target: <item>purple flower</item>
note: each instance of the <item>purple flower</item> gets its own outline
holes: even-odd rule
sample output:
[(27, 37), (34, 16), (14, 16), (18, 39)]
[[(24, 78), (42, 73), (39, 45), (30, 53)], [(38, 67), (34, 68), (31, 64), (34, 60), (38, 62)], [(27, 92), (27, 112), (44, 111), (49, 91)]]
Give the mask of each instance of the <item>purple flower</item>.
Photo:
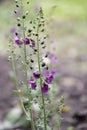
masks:
[(15, 37), (15, 43), (19, 46), (23, 44), (23, 43), (20, 39), (19, 37)]
[(42, 73), (43, 76), (45, 77), (49, 75), (49, 70), (44, 70)]
[(14, 28), (13, 28), (9, 31), (13, 34), (17, 33), (16, 32), (16, 29)]
[(35, 79), (39, 79), (40, 77), (40, 73), (38, 72), (33, 72), (33, 75)]
[(48, 88), (49, 90), (48, 85), (49, 84), (44, 83), (42, 87), (42, 92), (45, 94), (49, 93), (48, 92)]
[(58, 74), (58, 70), (54, 68), (55, 69), (52, 69), (51, 73), (54, 77), (55, 76)]
[(50, 58), (52, 63), (55, 64), (59, 63), (58, 62), (58, 58), (55, 54), (51, 53), (49, 56), (49, 58)]
[(51, 84), (53, 82), (54, 78), (53, 74), (49, 74), (49, 76), (47, 76), (45, 81), (47, 82), (45, 83)]
[(35, 41), (32, 39), (30, 39), (32, 46), (33, 47), (35, 47)]
[(32, 90), (36, 90), (36, 86), (37, 88), (36, 83), (33, 79), (32, 79), (27, 82), (30, 84), (31, 84), (31, 88)]
[(25, 38), (24, 40), (24, 44), (28, 45), (29, 43), (30, 45), (30, 39), (29, 38)]

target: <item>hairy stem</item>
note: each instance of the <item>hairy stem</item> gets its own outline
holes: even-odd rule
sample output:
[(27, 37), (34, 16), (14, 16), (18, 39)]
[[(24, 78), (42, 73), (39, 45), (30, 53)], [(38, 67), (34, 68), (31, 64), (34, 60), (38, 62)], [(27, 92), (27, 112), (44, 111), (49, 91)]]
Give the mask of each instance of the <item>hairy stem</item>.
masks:
[[(40, 84), (41, 90), (42, 102), (43, 106), (44, 120), (44, 130), (47, 130), (47, 124), (46, 113), (45, 104), (44, 95), (42, 91), (42, 79), (40, 75)], [(39, 73), (41, 74), (40, 60), (40, 52), (39, 41), (39, 37), (37, 35), (37, 51), (38, 65)], [(37, 28), (37, 34), (39, 34), (39, 26)], [(38, 24), (39, 25), (39, 21)]]
[(32, 110), (30, 100), (31, 102), (31, 96), (28, 84), (28, 80), (27, 69), (27, 65), (26, 64), (27, 60), (26, 57), (27, 59), (26, 50), (26, 45), (24, 45), (24, 55), (25, 65), (24, 69), (25, 67), (25, 82), (27, 90), (27, 94), (29, 102), (28, 100), (29, 111), (30, 109), (30, 114), (31, 122), (32, 130), (36, 130), (35, 129), (34, 123)]
[(12, 68), (14, 73), (15, 85), (16, 86), (17, 94), (19, 98), (20, 102), (20, 104), (25, 114), (27, 115), (26, 111), (23, 104), (21, 100), (21, 96), (18, 88), (18, 82), (16, 70), (14, 58), (14, 54), (12, 54), (11, 65)]
[[(32, 109), (31, 106), (31, 96), (29, 87), (28, 82), (27, 68), (27, 63), (26, 65), (27, 59), (27, 54), (26, 49), (26, 45), (24, 43), (24, 62), (25, 62), (24, 66), (25, 76), (25, 80), (26, 88), (28, 99), (28, 105), (30, 113), (31, 123), (32, 130), (35, 130), (34, 122)], [(22, 18), (22, 22), (23, 34), (23, 39), (25, 39), (25, 33), (24, 20)], [(22, 0), (21, 1), (21, 6), (23, 12), (23, 5)]]

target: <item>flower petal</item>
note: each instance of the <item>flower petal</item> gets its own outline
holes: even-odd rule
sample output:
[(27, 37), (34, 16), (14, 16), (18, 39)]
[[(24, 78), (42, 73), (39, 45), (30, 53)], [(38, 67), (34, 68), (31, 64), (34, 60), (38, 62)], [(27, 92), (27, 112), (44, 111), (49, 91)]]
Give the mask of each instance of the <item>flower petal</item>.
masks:
[(24, 44), (28, 45), (29, 43), (30, 45), (30, 39), (29, 38), (25, 38), (24, 40)]
[(49, 90), (48, 85), (49, 84), (44, 83), (42, 87), (42, 92), (45, 94), (49, 93), (48, 92), (48, 88)]
[(33, 72), (33, 75), (35, 79), (39, 79), (40, 77), (40, 73), (38, 72)]
[(21, 45), (24, 43), (18, 38), (20, 37), (15, 37), (15, 41), (16, 45), (20, 46)]
[(49, 76), (47, 76), (45, 81), (47, 82), (45, 83), (52, 84), (53, 80), (54, 80), (54, 76), (51, 74), (50, 73)]

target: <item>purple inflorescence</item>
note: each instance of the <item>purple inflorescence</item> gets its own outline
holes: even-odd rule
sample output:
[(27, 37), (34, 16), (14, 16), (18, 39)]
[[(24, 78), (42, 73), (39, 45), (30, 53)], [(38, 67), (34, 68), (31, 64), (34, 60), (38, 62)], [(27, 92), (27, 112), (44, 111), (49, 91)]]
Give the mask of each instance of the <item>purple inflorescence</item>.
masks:
[(48, 94), (48, 88), (49, 90), (48, 85), (49, 84), (44, 83), (42, 87), (42, 91), (44, 94)]
[(35, 47), (35, 41), (32, 39), (30, 39), (32, 47)]
[(57, 64), (58, 62), (58, 58), (54, 53), (50, 53), (49, 56), (50, 59), (53, 64)]
[(46, 83), (51, 84), (52, 84), (52, 83), (54, 79), (54, 78), (53, 74), (49, 74), (46, 78), (45, 82), (46, 80)]
[(18, 36), (16, 36), (15, 39), (15, 43), (18, 45), (23, 45), (21, 44), (29, 45), (31, 42), (31, 47), (35, 47), (35, 41), (33, 39), (25, 38), (22, 42)]
[(31, 79), (27, 82), (31, 85), (31, 89), (34, 90), (35, 90), (37, 86), (36, 83), (33, 79)]
[(58, 70), (54, 68), (55, 69), (52, 69), (51, 73), (52, 73), (54, 77), (58, 74)]
[(40, 73), (36, 72), (33, 72), (33, 76), (35, 79), (39, 79), (40, 77)]
[(30, 45), (30, 39), (29, 38), (25, 38), (24, 40), (24, 44), (28, 45), (29, 43)]
[(16, 46), (17, 45), (19, 46), (23, 44), (23, 43), (20, 39), (20, 38), (16, 36), (15, 39)]

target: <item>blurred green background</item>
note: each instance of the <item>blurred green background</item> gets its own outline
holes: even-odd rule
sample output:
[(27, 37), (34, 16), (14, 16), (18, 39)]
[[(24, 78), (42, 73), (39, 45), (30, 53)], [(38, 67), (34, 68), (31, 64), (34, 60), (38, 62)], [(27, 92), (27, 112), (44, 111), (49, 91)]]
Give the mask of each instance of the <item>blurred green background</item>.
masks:
[[(35, 10), (37, 10), (40, 6), (43, 8), (46, 21), (47, 25), (47, 33), (48, 33), (50, 37), (50, 41), (54, 43), (56, 47), (57, 54), (59, 55), (64, 54), (68, 51), (71, 50), (72, 54), (74, 55), (78, 53), (81, 54), (86, 53), (87, 45), (86, 43), (87, 39), (87, 28), (86, 30), (87, 22), (87, 0), (32, 0), (30, 3), (29, 7), (26, 5), (24, 0), (25, 7), (27, 6), (27, 8), (31, 14), (32, 15), (28, 18), (31, 19), (35, 14)], [(16, 27), (16, 22), (13, 14), (14, 14), (15, 5), (13, 0), (5, 0), (5, 3), (4, 0), (1, 2), (0, 3), (0, 51), (2, 54), (6, 52), (8, 42), (6, 39), (6, 38), (9, 34), (10, 29), (14, 27), (14, 24)]]

